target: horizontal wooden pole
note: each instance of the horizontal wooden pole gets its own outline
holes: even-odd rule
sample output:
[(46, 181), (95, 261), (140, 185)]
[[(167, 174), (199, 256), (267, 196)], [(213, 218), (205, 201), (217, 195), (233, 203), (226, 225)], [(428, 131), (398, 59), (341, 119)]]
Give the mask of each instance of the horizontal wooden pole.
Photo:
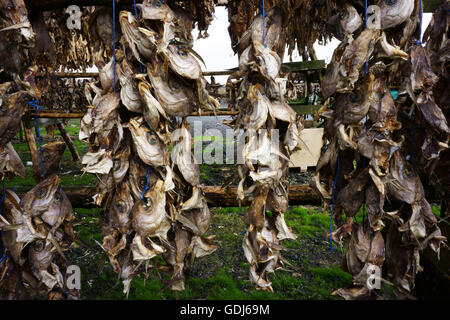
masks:
[[(237, 187), (230, 187), (226, 189), (223, 189), (219, 186), (202, 186), (201, 188), (205, 195), (210, 207), (228, 207), (249, 206), (250, 202), (247, 200), (240, 203), (237, 199)], [(63, 187), (63, 189), (66, 193), (74, 208), (94, 208), (96, 207), (92, 199), (96, 192), (96, 187), (81, 187)], [(321, 199), (313, 190), (309, 185), (291, 185), (289, 193), (289, 205), (321, 205)], [(17, 192), (25, 193), (27, 191), (20, 187)]]
[[(53, 112), (48, 112), (44, 111), (42, 112), (38, 112), (38, 118), (44, 118), (67, 119), (72, 119), (83, 118), (85, 114), (86, 113), (75, 113)], [(240, 112), (236, 111), (221, 111), (219, 110), (215, 112), (217, 116), (229, 116), (236, 115)], [(205, 111), (200, 114), (198, 112), (194, 112), (189, 116), (215, 116), (214, 112), (210, 111)], [(31, 117), (35, 117), (37, 113), (33, 112), (28, 113)]]
[[(66, 8), (71, 5), (77, 5), (81, 7), (86, 6), (108, 6), (112, 7), (112, 0), (49, 0), (25, 0), (26, 5), (33, 8), (38, 9), (42, 11), (49, 10), (54, 10), (64, 8)], [(116, 0), (116, 4), (117, 8), (133, 5), (134, 1), (132, 0)], [(221, 1), (219, 0), (216, 6), (225, 6), (227, 3), (227, 1)], [(190, 1), (192, 0), (171, 0), (174, 2), (181, 2)], [(142, 0), (136, 0), (136, 3), (142, 3)]]

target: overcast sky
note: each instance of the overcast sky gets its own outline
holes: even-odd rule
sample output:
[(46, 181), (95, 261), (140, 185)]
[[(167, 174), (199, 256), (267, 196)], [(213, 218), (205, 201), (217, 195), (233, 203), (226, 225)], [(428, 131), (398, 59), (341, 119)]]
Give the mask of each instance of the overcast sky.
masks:
[[(228, 32), (228, 15), (226, 7), (215, 7), (215, 18), (210, 26), (208, 31), (209, 37), (205, 39), (199, 39), (195, 41), (194, 48), (202, 57), (206, 64), (206, 71), (218, 71), (233, 68), (238, 66), (238, 59), (231, 48), (231, 41)], [(325, 59), (327, 64), (331, 59), (334, 50), (340, 41), (334, 39), (326, 45), (328, 46), (320, 46), (317, 42), (314, 46), (318, 59)], [(425, 13), (423, 19), (423, 33), (431, 20), (432, 13)], [(226, 83), (227, 76), (216, 76), (216, 82)], [(301, 60), (296, 51), (294, 51), (292, 58), (294, 62)], [(286, 49), (285, 57), (283, 61), (288, 63), (289, 59)], [(192, 36), (197, 37), (199, 31), (195, 30)]]

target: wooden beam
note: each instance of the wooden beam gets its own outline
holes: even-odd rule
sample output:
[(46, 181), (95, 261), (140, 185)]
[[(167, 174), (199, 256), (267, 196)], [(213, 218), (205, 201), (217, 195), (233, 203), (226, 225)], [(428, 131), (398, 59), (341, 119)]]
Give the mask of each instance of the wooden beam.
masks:
[[(237, 187), (231, 187), (223, 190), (220, 186), (202, 186), (201, 188), (205, 195), (210, 207), (237, 207), (240, 205), (237, 199)], [(63, 187), (63, 188), (74, 208), (96, 208), (92, 198), (96, 192), (96, 187)], [(289, 192), (289, 205), (321, 205), (321, 199), (313, 190), (309, 185), (291, 185)], [(24, 187), (20, 187), (17, 192), (21, 198), (27, 190)], [(247, 206), (251, 203), (248, 201), (243, 201), (240, 206)]]
[(68, 147), (71, 153), (74, 160), (74, 161), (79, 162), (81, 162), (81, 159), (75, 147), (71, 138), (67, 132), (63, 123), (57, 123), (57, 126), (64, 141)]
[[(61, 9), (62, 8), (66, 8), (71, 5), (77, 5), (81, 7), (86, 6), (108, 6), (112, 7), (112, 0), (49, 0), (25, 0), (26, 5), (29, 7), (41, 10), (41, 11)], [(121, 7), (133, 5), (134, 1), (132, 0), (116, 0), (116, 5), (118, 9)], [(227, 2), (219, 1), (215, 6), (225, 6)], [(172, 0), (172, 2), (180, 2), (189, 1), (191, 0)], [(142, 0), (136, 0), (136, 3), (142, 3)]]
[(431, 13), (435, 12), (438, 7), (443, 3), (444, 3), (444, 0), (423, 0), (423, 12), (427, 13)]

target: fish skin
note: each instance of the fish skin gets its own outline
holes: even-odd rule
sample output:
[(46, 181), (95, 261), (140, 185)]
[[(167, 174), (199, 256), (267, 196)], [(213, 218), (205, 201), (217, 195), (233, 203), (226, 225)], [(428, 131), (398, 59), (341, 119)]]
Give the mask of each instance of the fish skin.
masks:
[(142, 161), (147, 164), (151, 166), (157, 167), (162, 166), (166, 166), (168, 162), (168, 156), (166, 148), (160, 140), (157, 135), (149, 133), (149, 130), (143, 126), (145, 120), (141, 117), (136, 118), (132, 118), (129, 123), (129, 128), (133, 139), (134, 145), (139, 156)]
[(71, 215), (73, 211), (73, 209), (69, 199), (68, 198), (61, 188), (58, 188), (53, 197), (52, 203), (47, 210), (43, 212), (39, 217), (52, 228), (49, 232), (52, 233), (61, 226), (65, 219)]
[(25, 194), (20, 203), (25, 212), (28, 217), (37, 216), (46, 211), (51, 204), (54, 197), (54, 195), (57, 191), (60, 183), (60, 178), (55, 174), (48, 177), (33, 188)]
[(345, 94), (338, 94), (335, 101), (335, 123), (352, 124), (358, 124), (368, 113), (370, 106), (370, 100), (374, 92), (373, 88), (374, 78), (374, 74), (370, 73), (368, 75), (360, 85), (356, 84), (356, 88), (353, 92)]
[(12, 173), (16, 175), (20, 176), (24, 178), (26, 175), (26, 170), (24, 165), (18, 154), (15, 150), (12, 144), (9, 142), (0, 154), (0, 172), (4, 174)]
[(387, 29), (392, 28), (402, 23), (408, 19), (411, 15), (414, 9), (415, 5), (415, 0), (399, 0), (395, 1), (389, 0), (381, 0), (377, 3), (381, 11), (381, 29)]
[[(146, 29), (139, 27), (137, 22), (135, 18), (131, 12), (127, 11), (121, 11), (119, 14), (119, 20), (123, 34), (127, 42), (135, 57), (139, 62), (144, 63), (142, 57), (148, 60), (151, 58), (156, 49), (157, 45), (157, 36), (156, 32)], [(143, 30), (145, 34), (142, 32)]]
[(157, 98), (167, 114), (171, 116), (178, 116), (182, 117), (190, 115), (194, 111), (196, 98), (195, 100), (194, 92), (178, 79), (170, 74), (166, 74), (163, 70), (160, 62), (155, 57), (152, 61), (152, 64), (148, 64), (148, 75)]
[(131, 225), (131, 211), (133, 207), (134, 202), (128, 183), (126, 181), (122, 181), (117, 187), (114, 195), (112, 204), (110, 208), (109, 214), (111, 221), (113, 227), (114, 227), (122, 233), (127, 235), (132, 232)]
[(142, 113), (143, 105), (141, 96), (139, 92), (137, 83), (133, 78), (133, 71), (127, 61), (124, 58), (122, 62), (118, 67), (117, 70), (119, 81), (121, 85), (120, 96), (122, 104), (130, 111), (134, 113)]
[(264, 46), (258, 41), (253, 41), (254, 53), (257, 68), (258, 68), (260, 73), (266, 78), (270, 80), (274, 80), (278, 75), (280, 71), (282, 62), (279, 56), (273, 51), (269, 48)]
[(345, 3), (343, 9), (337, 14), (331, 17), (328, 21), (326, 27), (328, 32), (334, 35), (337, 39), (343, 41), (344, 37), (357, 31), (363, 24), (363, 22), (360, 16), (356, 10), (351, 4)]
[[(64, 152), (66, 148), (66, 144), (63, 142), (49, 142), (42, 147), (42, 157), (45, 176), (49, 176), (55, 174), (59, 171), (62, 158)], [(33, 175), (37, 183), (43, 181), (42, 174), (41, 157), (40, 153), (35, 153), (35, 159), (33, 159)]]
[(0, 152), (4, 149), (7, 143), (11, 141), (14, 136), (19, 132), (20, 128), (20, 123), (25, 110), (25, 106), (27, 105), (29, 97), (25, 91), (18, 91), (7, 96), (3, 98), (0, 111)]
[(154, 186), (144, 195), (144, 200), (140, 200), (135, 203), (131, 211), (132, 217), (132, 227), (141, 237), (156, 237), (166, 239), (167, 237), (167, 233), (171, 226), (170, 221), (165, 209), (166, 201), (166, 195), (163, 190), (164, 184), (163, 180), (158, 180)]
[(200, 172), (199, 165), (195, 163), (191, 152), (192, 138), (187, 126), (187, 121), (183, 120), (181, 128), (177, 129), (172, 135), (172, 141), (174, 142), (174, 146), (172, 152), (172, 161), (178, 168), (183, 177), (187, 182), (193, 186), (200, 186)]
[(180, 76), (189, 79), (196, 80), (202, 77), (202, 73), (201, 66), (192, 53), (181, 45), (177, 44), (170, 44), (160, 50), (165, 58), (165, 59), (169, 61), (169, 65), (172, 70)]
[(149, 168), (150, 170), (148, 174), (149, 178), (149, 185), (154, 185), (158, 181), (159, 177), (156, 173), (154, 169), (150, 168), (145, 164), (138, 158), (131, 157), (130, 161), (129, 170), (129, 182), (131, 190), (133, 196), (135, 201), (140, 200), (143, 192), (146, 188), (147, 182), (146, 176)]
[(144, 118), (151, 129), (155, 132), (159, 130), (162, 123), (160, 116), (166, 120), (167, 120), (167, 116), (163, 108), (159, 102), (153, 95), (151, 92), (151, 88), (149, 83), (145, 81), (141, 81), (138, 86), (140, 94), (144, 102), (144, 106), (143, 114)]

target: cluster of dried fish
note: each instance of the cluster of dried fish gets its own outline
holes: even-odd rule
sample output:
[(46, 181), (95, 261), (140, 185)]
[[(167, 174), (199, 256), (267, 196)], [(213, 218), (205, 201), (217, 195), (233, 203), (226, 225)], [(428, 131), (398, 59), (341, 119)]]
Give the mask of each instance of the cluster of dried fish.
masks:
[[(217, 102), (208, 96), (200, 65), (193, 50), (191, 33), (193, 21), (181, 7), (172, 7), (160, 1), (145, 1), (139, 5), (139, 19), (130, 11), (121, 11), (119, 17), (122, 36), (120, 40), (122, 48), (116, 51), (116, 69), (112, 58), (101, 70), (98, 82), (88, 84), (86, 92), (88, 101), (92, 104), (81, 123), (80, 140), (89, 143), (89, 151), (82, 159), (85, 172), (96, 174), (100, 181), (97, 195), (93, 198), (96, 204), (103, 207), (101, 218), (101, 230), (104, 237), (102, 247), (115, 271), (123, 281), (124, 293), (128, 294), (132, 278), (143, 272), (146, 276), (153, 267), (167, 272), (171, 278), (168, 286), (175, 291), (184, 290), (185, 277), (191, 268), (195, 258), (199, 258), (211, 253), (217, 248), (213, 243), (214, 236), (204, 237), (210, 223), (210, 215), (208, 206), (200, 188), (199, 167), (193, 160), (191, 149), (192, 140), (186, 117), (199, 108), (215, 108)], [(149, 263), (156, 255), (161, 255), (168, 264), (157, 266)], [(172, 158), (169, 150), (173, 145)]]
[[(447, 122), (450, 123), (450, 93), (448, 89), (450, 86), (450, 40), (448, 36), (450, 28), (450, 19), (449, 15), (450, 7), (450, 1), (447, 1), (436, 10), (433, 16), (429, 26), (424, 35), (424, 39), (426, 42), (426, 49), (429, 55), (432, 70), (438, 78), (433, 87), (433, 95), (436, 104), (440, 107)], [(439, 156), (431, 159), (427, 156), (427, 161), (432, 161), (431, 165), (425, 166), (421, 164), (420, 167), (425, 169), (425, 173), (429, 178), (430, 184), (434, 186), (435, 191), (439, 194), (442, 200), (442, 208), (441, 219), (450, 216), (450, 178), (448, 174), (450, 167), (450, 149), (442, 150)], [(422, 146), (419, 142), (417, 145)]]
[(47, 161), (43, 167), (48, 177), (42, 180), (39, 175), (38, 184), (28, 192), (21, 199), (11, 190), (5, 190), (0, 225), (2, 232), (1, 244), (6, 256), (0, 264), (0, 299), (29, 299), (37, 297), (48, 299), (79, 299), (79, 290), (67, 288), (68, 278), (65, 270), (69, 264), (63, 252), (71, 247), (74, 241), (74, 235), (71, 223), (74, 219), (73, 210), (70, 202), (60, 186), (60, 178), (56, 175), (65, 147), (63, 142), (55, 142), (45, 146), (44, 157)]
[[(419, 36), (416, 32), (420, 14), (419, 1), (409, 0), (379, 1), (381, 14), (380, 28), (363, 29), (362, 10), (357, 11), (349, 2), (343, 9), (330, 19), (327, 27), (342, 41), (335, 51), (323, 79), (322, 92), (332, 108), (321, 113), (326, 118), (325, 133), (328, 143), (317, 165), (317, 169), (312, 184), (328, 204), (332, 203), (334, 207), (334, 221), (338, 228), (332, 234), (332, 239), (340, 244), (346, 235), (351, 234), (344, 260), (344, 269), (353, 275), (353, 287), (339, 289), (335, 293), (347, 299), (376, 297), (379, 292), (366, 285), (372, 274), (369, 270), (383, 270), (377, 277), (386, 277), (394, 284), (394, 292), (398, 298), (412, 297), (415, 277), (423, 269), (420, 265), (420, 252), (428, 246), (439, 255), (440, 243), (446, 239), (441, 234), (437, 219), (432, 212), (419, 174), (421, 165), (433, 171), (432, 163), (438, 158), (441, 151), (447, 149), (450, 131), (442, 111), (433, 98), (433, 88), (439, 78), (433, 73), (427, 49), (417, 42)], [(359, 225), (354, 218), (363, 205), (367, 210), (367, 217)], [(395, 101), (390, 90), (397, 80), (401, 84), (398, 97)], [(418, 137), (414, 135), (414, 126), (423, 127), (422, 144), (418, 145)], [(407, 37), (401, 41), (401, 47), (394, 45), (391, 39)], [(425, 161), (419, 165), (421, 153)]]
[[(287, 45), (289, 56), (296, 48), (304, 60), (316, 60), (316, 56), (312, 45), (317, 41), (326, 44), (329, 36), (325, 26), (326, 22), (331, 17), (332, 13), (342, 6), (343, 1), (317, 0), (313, 1), (295, 0), (286, 1), (282, 0), (266, 0), (264, 2), (266, 13), (271, 7), (279, 6), (283, 23), (283, 36), (280, 40), (280, 49), (279, 53), (280, 57), (284, 57), (284, 50)], [(241, 39), (248, 29), (255, 25), (256, 14), (261, 8), (263, 1), (259, 0), (244, 1), (228, 0), (229, 32), (232, 41), (233, 49), (236, 53), (241, 53)], [(279, 22), (273, 20), (273, 17), (267, 14), (265, 22), (268, 27), (273, 23), (278, 24)], [(362, 1), (354, 0), (359, 5), (363, 5)]]
[(236, 130), (243, 129), (245, 134), (245, 146), (238, 157), (242, 158), (244, 164), (238, 164), (238, 172), (240, 180), (238, 187), (238, 199), (248, 198), (253, 201), (245, 215), (245, 221), (247, 228), (243, 243), (244, 253), (250, 265), (250, 280), (259, 289), (273, 291), (267, 275), (284, 266), (281, 254), (283, 240), (296, 238), (286, 224), (284, 216), (288, 206), (288, 192), (289, 188), (288, 175), (290, 154), (299, 147), (301, 131), (303, 127), (302, 121), (286, 102), (275, 79), (279, 76), (282, 61), (277, 53), (283, 51), (282, 41), (283, 35), (281, 11), (279, 7), (272, 7), (267, 13), (266, 21), (269, 16), (272, 23), (263, 26), (263, 14), (256, 16), (252, 25), (243, 35), (239, 44), (241, 50), (239, 60), (239, 70), (228, 79), (227, 87), (233, 92), (230, 103), (236, 104), (240, 111), (238, 116), (229, 123)]

